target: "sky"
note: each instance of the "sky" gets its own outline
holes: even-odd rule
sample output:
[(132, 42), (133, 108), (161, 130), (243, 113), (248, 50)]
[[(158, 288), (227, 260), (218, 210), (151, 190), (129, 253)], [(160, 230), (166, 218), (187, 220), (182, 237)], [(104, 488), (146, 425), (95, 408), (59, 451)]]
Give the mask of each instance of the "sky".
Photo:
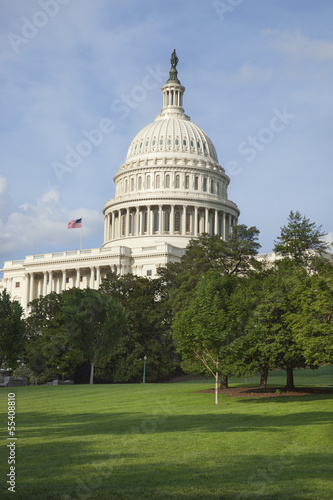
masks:
[(332, 152), (333, 140), (333, 1), (327, 0), (139, 0), (2, 0), (0, 24), (0, 142), (0, 268), (5, 260), (23, 259), (27, 255), (76, 249), (80, 246), (79, 230), (67, 230), (67, 222), (83, 217), (82, 248), (99, 248), (103, 242), (103, 206), (115, 194), (113, 178), (125, 160), (129, 145), (139, 131), (153, 121), (162, 108), (162, 87), (168, 77), (171, 53), (175, 48), (179, 59), (178, 76), (185, 88), (184, 101), (185, 112), (213, 141), (221, 164), (231, 178), (227, 196), (237, 204), (241, 212), (239, 223), (258, 227), (260, 234), (261, 252), (270, 252), (282, 226), (286, 224), (290, 211), (297, 211), (322, 227), (329, 241), (333, 241)]

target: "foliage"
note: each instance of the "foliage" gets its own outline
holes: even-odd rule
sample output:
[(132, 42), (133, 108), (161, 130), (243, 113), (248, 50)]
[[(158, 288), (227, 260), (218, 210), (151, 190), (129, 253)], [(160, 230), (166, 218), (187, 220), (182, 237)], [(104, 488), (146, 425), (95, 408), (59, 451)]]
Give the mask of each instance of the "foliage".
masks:
[(222, 276), (213, 271), (209, 271), (200, 281), (187, 308), (177, 314), (173, 326), (173, 330), (177, 349), (184, 359), (199, 359), (207, 371), (215, 377), (216, 384), (215, 401), (218, 405), (218, 378), (222, 365), (228, 373), (227, 365), (230, 345), (239, 333), (238, 328), (238, 318), (234, 314), (232, 295), (237, 285), (236, 278), (230, 275)]
[(320, 259), (329, 249), (331, 245), (322, 239), (327, 235), (321, 230), (322, 226), (317, 227), (315, 223), (312, 222), (304, 216), (302, 217), (300, 213), (291, 211), (288, 218), (288, 225), (281, 227), (281, 233), (275, 242), (274, 251), (279, 253), (284, 257), (294, 260), (298, 264), (304, 265), (317, 268)]
[(72, 291), (68, 291), (60, 294), (54, 292), (31, 302), (31, 315), (26, 319), (27, 324), (28, 340), (25, 347), (26, 353), (25, 359), (34, 376), (37, 378), (38, 383), (42, 383), (54, 379), (57, 373), (74, 372), (75, 367), (84, 361), (84, 354), (77, 346), (73, 345), (65, 327), (63, 315), (61, 308), (65, 296), (72, 293)]
[(68, 335), (71, 343), (83, 353), (85, 358), (89, 360), (91, 365), (90, 383), (93, 384), (95, 365), (109, 359), (111, 350), (114, 349), (117, 341), (127, 331), (127, 315), (125, 310), (121, 303), (115, 299), (99, 292), (88, 288), (83, 290), (79, 289), (72, 289), (72, 293), (64, 294), (61, 310), (63, 316), (65, 331)]
[(126, 336), (122, 337), (112, 358), (110, 366), (106, 365), (100, 374), (112, 381), (119, 382), (142, 381), (143, 367), (143, 357), (147, 355), (146, 381), (151, 382), (168, 378), (174, 371), (177, 365), (175, 359), (173, 343), (170, 331), (170, 316), (168, 312), (166, 303), (163, 299), (163, 292), (160, 281), (136, 276), (129, 274), (122, 276), (110, 272), (103, 281), (101, 287), (102, 293), (112, 296), (122, 303), (128, 314), (129, 326)]
[(324, 273), (305, 276), (294, 291), (293, 298), (295, 305), (295, 309), (290, 315), (289, 319), (291, 323), (294, 334), (296, 344), (301, 349), (307, 365), (329, 364), (333, 363), (333, 267), (328, 265)]
[(12, 369), (16, 367), (18, 360), (23, 353), (25, 340), (25, 323), (23, 317), (23, 310), (18, 301), (11, 301), (10, 296), (6, 290), (0, 293), (0, 367)]

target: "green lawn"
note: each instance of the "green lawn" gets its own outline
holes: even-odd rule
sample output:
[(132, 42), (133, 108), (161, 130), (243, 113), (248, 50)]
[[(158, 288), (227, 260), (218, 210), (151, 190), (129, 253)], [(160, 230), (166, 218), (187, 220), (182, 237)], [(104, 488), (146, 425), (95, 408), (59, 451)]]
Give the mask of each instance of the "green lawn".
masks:
[[(33, 386), (11, 389), (16, 394), (17, 414), (16, 471), (16, 494), (8, 492), (6, 482), (9, 470), (6, 426), (6, 404), (8, 389), (0, 388), (1, 430), (0, 469), (1, 473), (0, 498), (31, 499), (81, 499), (263, 499), (333, 499), (333, 395), (291, 396), (272, 398), (237, 398), (221, 397), (219, 406), (214, 406), (214, 395), (193, 392), (213, 386), (212, 381), (196, 381), (187, 383), (164, 384), (53, 386)], [(296, 383), (304, 385), (332, 385), (333, 367), (325, 367), (316, 372), (297, 370)], [(278, 372), (269, 377), (271, 385), (284, 384), (285, 378)]]

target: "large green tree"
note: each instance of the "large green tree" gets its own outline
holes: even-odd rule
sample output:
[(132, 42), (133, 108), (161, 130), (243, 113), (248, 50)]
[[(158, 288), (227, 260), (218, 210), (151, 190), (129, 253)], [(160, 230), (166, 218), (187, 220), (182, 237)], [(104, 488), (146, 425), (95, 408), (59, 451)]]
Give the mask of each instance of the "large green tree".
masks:
[(333, 363), (333, 268), (330, 264), (318, 274), (306, 275), (293, 292), (293, 300), (296, 306), (288, 318), (291, 324), (296, 344), (302, 351), (306, 364), (310, 365), (329, 364)]
[(16, 367), (18, 359), (23, 354), (25, 341), (25, 323), (23, 317), (23, 310), (19, 302), (10, 300), (10, 296), (6, 290), (0, 293), (0, 367), (12, 369)]
[(240, 333), (239, 328), (239, 314), (234, 310), (232, 297), (238, 283), (234, 276), (227, 275), (221, 276), (215, 271), (210, 271), (201, 278), (187, 307), (177, 313), (173, 326), (173, 331), (177, 349), (184, 359), (199, 359), (206, 371), (215, 377), (215, 404), (218, 404), (218, 391), (219, 375), (222, 369), (228, 371), (228, 363), (230, 363), (230, 346)]
[(94, 383), (94, 370), (96, 365), (104, 360), (109, 358), (111, 350), (115, 348), (116, 343), (119, 339), (127, 330), (127, 315), (125, 309), (119, 301), (105, 294), (88, 288), (83, 290), (79, 289), (72, 289), (70, 293), (64, 295), (61, 308), (63, 315), (65, 328), (73, 345), (81, 350), (85, 357), (89, 360), (91, 368), (90, 373), (90, 384)]
[(65, 296), (73, 292), (70, 290), (60, 294), (53, 292), (45, 296), (34, 300), (30, 303), (31, 307), (31, 313), (26, 321), (27, 327), (26, 362), (38, 381), (42, 383), (48, 381), (58, 373), (72, 373), (76, 366), (84, 362), (84, 356), (81, 350), (72, 343), (64, 324), (64, 319), (61, 307)]
[[(255, 257), (260, 247), (258, 242), (259, 232), (257, 228), (238, 225), (233, 228), (229, 240), (225, 241), (215, 235), (204, 234), (197, 238), (190, 241), (180, 263), (171, 263), (159, 270), (160, 280), (163, 297), (169, 311), (170, 316), (174, 317), (179, 311), (184, 311), (193, 297), (193, 293), (199, 281), (211, 269), (221, 276), (245, 276), (261, 267)], [(221, 387), (228, 387), (227, 373), (223, 373), (221, 380)]]
[(153, 280), (128, 274), (121, 276), (110, 272), (103, 281), (101, 287), (102, 292), (120, 301), (127, 311), (129, 323), (127, 334), (121, 338), (110, 364), (103, 369), (103, 376), (113, 381), (118, 382), (138, 381), (142, 379), (143, 365), (143, 357), (147, 356), (146, 380), (151, 382), (166, 379), (172, 374), (177, 366), (170, 326), (171, 319), (167, 305), (164, 299), (165, 291), (159, 280)]
[(288, 223), (281, 228), (281, 233), (275, 242), (274, 251), (279, 253), (285, 258), (292, 259), (296, 264), (305, 266), (313, 269), (317, 269), (324, 257), (332, 246), (323, 240), (327, 233), (322, 231), (322, 226), (318, 226), (297, 211), (295, 212), (291, 211), (288, 218)]

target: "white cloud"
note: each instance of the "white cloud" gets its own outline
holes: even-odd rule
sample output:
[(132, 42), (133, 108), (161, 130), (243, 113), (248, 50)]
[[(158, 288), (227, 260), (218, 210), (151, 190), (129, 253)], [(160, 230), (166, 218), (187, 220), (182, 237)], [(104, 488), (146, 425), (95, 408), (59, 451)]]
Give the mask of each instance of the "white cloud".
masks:
[[(98, 211), (79, 207), (72, 209), (63, 206), (58, 191), (51, 187), (34, 203), (24, 203), (18, 209), (11, 213), (6, 221), (0, 220), (0, 260), (7, 259), (9, 255), (13, 254), (18, 258), (24, 258), (26, 254), (50, 252), (65, 249), (77, 248), (79, 240), (79, 231), (72, 231), (67, 229), (67, 223), (74, 218), (83, 217), (83, 241), (103, 235), (103, 215)], [(18, 249), (21, 254), (18, 256)]]
[(296, 57), (301, 59), (306, 58), (312, 59), (316, 61), (320, 61), (333, 59), (333, 41), (321, 39), (312, 39), (309, 37), (304, 35), (298, 31), (293, 32), (272, 30), (266, 29), (268, 30), (263, 30), (263, 35), (272, 39), (272, 45), (281, 51), (286, 53), (291, 56)]

